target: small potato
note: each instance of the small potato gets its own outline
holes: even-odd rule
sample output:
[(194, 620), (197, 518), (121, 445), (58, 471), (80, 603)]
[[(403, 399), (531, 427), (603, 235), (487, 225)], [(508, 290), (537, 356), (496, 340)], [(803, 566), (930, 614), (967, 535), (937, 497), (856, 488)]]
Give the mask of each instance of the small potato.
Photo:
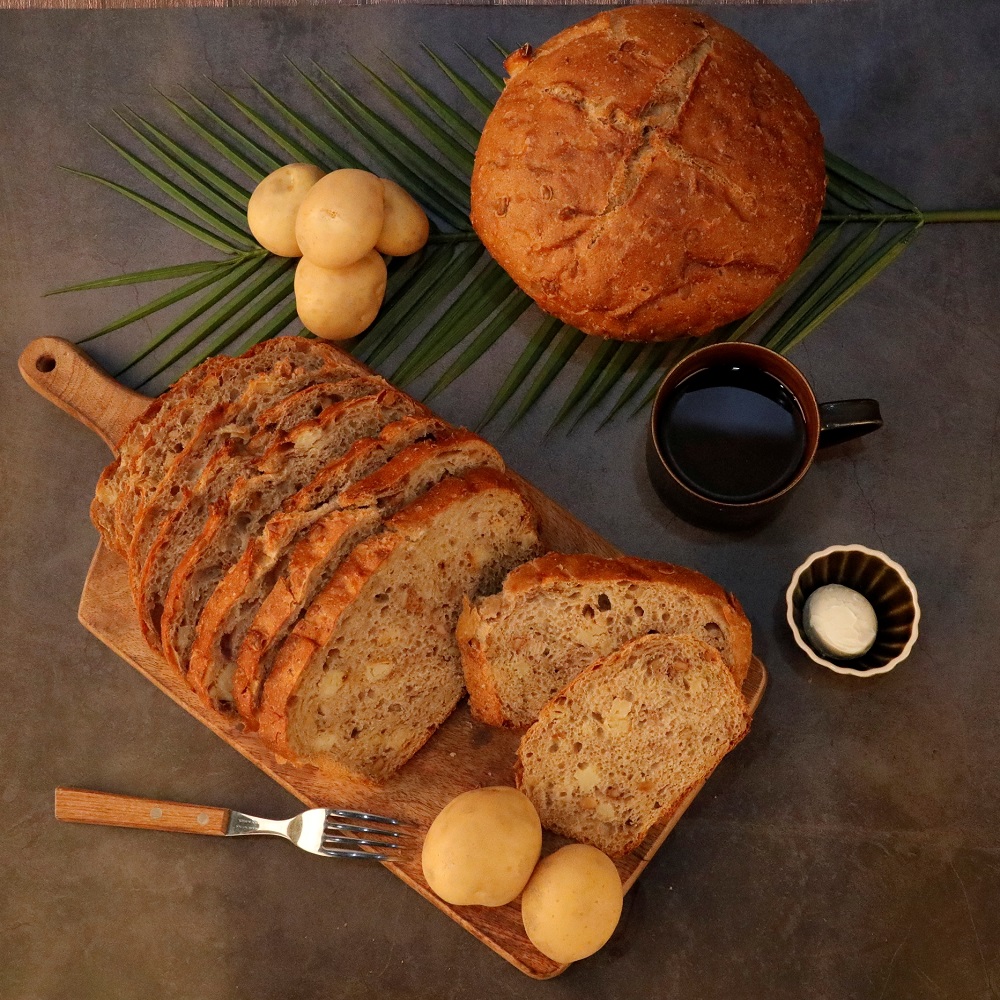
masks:
[(316, 265), (305, 257), (297, 264), (294, 282), (295, 301), (299, 318), (307, 330), (322, 338), (330, 340), (344, 340), (358, 335), (371, 325), (382, 303), (386, 287), (387, 269), (382, 257), (373, 250), (358, 261), (344, 268), (328, 269)]
[(598, 849), (584, 844), (571, 844), (558, 850), (541, 861), (524, 890), (522, 898), (522, 919), (528, 938), (543, 954), (560, 963), (570, 963), (595, 953), (609, 940), (620, 918), (623, 901), (622, 883), (614, 863)]
[(501, 906), (516, 898), (528, 880), (541, 853), (542, 833), (540, 821), (532, 803), (518, 790), (506, 786), (481, 788), (461, 794), (447, 804), (434, 820), (425, 837), (422, 854), (423, 873), (431, 889), (444, 901), (457, 905)]
[(375, 246), (379, 252), (392, 256), (405, 256), (415, 253), (426, 244), (429, 234), (429, 220), (421, 207), (409, 193), (395, 182), (383, 178), (385, 215), (382, 228)]
[(301, 253), (295, 234), (296, 217), (301, 204), (309, 191), (325, 174), (321, 168), (309, 164), (293, 163), (277, 169), (264, 178), (256, 187), (250, 197), (247, 208), (248, 225), (252, 234), (258, 243), (273, 254), (286, 257), (300, 257)]
[(303, 256), (320, 267), (331, 268), (345, 267), (358, 261), (374, 248), (382, 228), (384, 216), (384, 196), (382, 182), (374, 174), (358, 169), (340, 169), (327, 174), (311, 188), (300, 206), (295, 225), (295, 234)]

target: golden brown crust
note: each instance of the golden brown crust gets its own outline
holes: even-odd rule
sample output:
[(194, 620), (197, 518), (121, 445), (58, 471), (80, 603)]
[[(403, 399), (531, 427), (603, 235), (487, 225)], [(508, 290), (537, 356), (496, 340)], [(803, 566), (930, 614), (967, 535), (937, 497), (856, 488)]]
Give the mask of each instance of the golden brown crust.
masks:
[[(751, 720), (741, 689), (725, 666), (719, 653), (694, 637), (647, 635), (635, 639), (585, 668), (542, 708), (537, 721), (525, 734), (519, 745), (514, 770), (515, 786), (525, 792), (523, 754), (527, 746), (541, 733), (547, 732), (557, 718), (558, 706), (578, 692), (585, 692), (592, 683), (601, 683), (601, 675), (610, 673), (632, 658), (644, 656), (647, 648), (661, 646), (673, 651), (677, 658), (675, 669), (686, 671), (690, 665), (682, 659), (693, 648), (698, 655), (718, 664), (716, 675), (726, 690), (726, 700), (738, 706), (741, 715), (739, 728), (720, 750), (699, 779), (705, 781), (725, 756), (741, 742), (749, 732)], [(614, 858), (622, 857), (641, 845), (652, 826), (673, 812), (698, 782), (691, 782), (656, 812), (631, 840), (616, 849), (611, 849), (608, 844), (593, 843)], [(544, 825), (551, 831), (573, 839), (581, 839), (578, 830), (550, 821)]]
[(701, 334), (751, 312), (796, 268), (818, 224), (825, 193), (823, 142), (817, 119), (790, 79), (743, 38), (696, 10), (664, 6), (636, 6), (601, 13), (556, 35), (534, 52), (520, 50), (509, 61), (510, 79), (482, 133), (472, 178), (472, 223), (491, 254), (544, 310), (588, 333), (626, 340), (665, 340), (688, 333)]
[(269, 674), (265, 659), (283, 631), (293, 623), (292, 614), (296, 612), (303, 600), (310, 581), (310, 573), (322, 562), (326, 562), (341, 549), (347, 536), (366, 521), (365, 513), (357, 510), (337, 510), (326, 515), (307, 532), (306, 536), (296, 543), (284, 572), (275, 582), (262, 604), (239, 649), (233, 684), (235, 707), (250, 729), (257, 729), (260, 704)]
[[(343, 492), (340, 486), (345, 480), (351, 481), (377, 453), (388, 456), (403, 442), (426, 435), (449, 440), (453, 432), (438, 418), (427, 416), (405, 418), (387, 425), (377, 437), (361, 439), (353, 443), (345, 455), (324, 467), (308, 485), (286, 500), (264, 525), (259, 536), (250, 539), (242, 555), (227, 572), (202, 611), (189, 661), (188, 682), (207, 704), (217, 704), (208, 687), (215, 682), (218, 667), (217, 652), (232, 609), (238, 604), (249, 586), (273, 568), (280, 553), (290, 546), (302, 527), (302, 515)], [(240, 681), (243, 698), (248, 698), (251, 679), (245, 666)], [(210, 521), (205, 532), (212, 530)], [(232, 656), (240, 651), (234, 648)]]
[(495, 684), (495, 675), (476, 635), (482, 620), (475, 606), (466, 598), (456, 628), (456, 638), (461, 654), (463, 671), (469, 696), (469, 705), (472, 716), (484, 724), (500, 728), (511, 726), (503, 711), (503, 705)]
[(265, 682), (257, 720), (262, 738), (277, 752), (291, 759), (296, 759), (288, 733), (289, 711), (296, 692), (316, 652), (331, 639), (341, 618), (370, 578), (401, 543), (410, 536), (421, 531), (438, 516), (463, 498), (499, 488), (520, 492), (507, 475), (494, 469), (474, 469), (462, 477), (445, 479), (387, 521), (383, 531), (357, 546), (316, 598), (280, 648), (274, 666)]
[(619, 583), (667, 583), (685, 588), (693, 594), (718, 602), (728, 628), (731, 668), (737, 687), (742, 688), (752, 656), (752, 632), (750, 624), (737, 598), (704, 575), (694, 570), (662, 562), (627, 556), (611, 558), (582, 553), (565, 553), (551, 552), (518, 567), (509, 574), (504, 585), (503, 595), (512, 599), (560, 582)]

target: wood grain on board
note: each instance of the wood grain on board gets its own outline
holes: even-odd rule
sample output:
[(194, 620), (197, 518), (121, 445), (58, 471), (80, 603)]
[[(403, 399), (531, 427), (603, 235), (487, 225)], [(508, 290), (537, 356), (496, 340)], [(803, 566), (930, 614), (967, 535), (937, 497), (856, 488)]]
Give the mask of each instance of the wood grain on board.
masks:
[[(519, 734), (478, 724), (463, 702), (419, 752), (388, 783), (378, 786), (279, 758), (236, 718), (209, 709), (188, 687), (184, 679), (144, 642), (131, 595), (126, 566), (121, 558), (101, 542), (92, 561), (79, 606), (79, 620), (92, 633), (172, 699), (306, 805), (350, 808), (399, 817), (413, 824), (420, 836), (443, 806), (459, 793), (487, 785), (514, 785), (513, 770)], [(119, 440), (129, 424), (151, 401), (118, 384), (73, 345), (57, 338), (41, 338), (26, 346), (18, 363), (23, 376), (31, 386), (103, 437), (110, 444)], [(555, 976), (566, 967), (539, 953), (524, 934), (518, 901), (502, 907), (452, 906), (437, 898), (423, 879), (418, 849), (403, 860), (383, 863), (390, 871), (525, 974), (540, 979)], [(614, 556), (622, 553), (521, 477), (515, 477), (540, 514), (543, 540), (550, 549)], [(640, 846), (616, 862), (625, 890), (631, 887), (699, 791), (699, 784), (651, 831)], [(759, 703), (768, 679), (763, 664), (754, 657), (743, 691), (752, 714)], [(565, 841), (546, 834), (546, 851)]]

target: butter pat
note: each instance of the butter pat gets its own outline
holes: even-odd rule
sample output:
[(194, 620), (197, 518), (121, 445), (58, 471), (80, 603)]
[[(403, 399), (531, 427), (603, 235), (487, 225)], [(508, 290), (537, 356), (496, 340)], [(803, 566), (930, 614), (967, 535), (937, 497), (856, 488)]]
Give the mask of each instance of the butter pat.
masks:
[(803, 630), (809, 642), (818, 653), (840, 659), (853, 659), (861, 656), (871, 648), (876, 639), (878, 627), (877, 617), (871, 604), (862, 594), (840, 584), (831, 584), (819, 588), (808, 597), (803, 608)]

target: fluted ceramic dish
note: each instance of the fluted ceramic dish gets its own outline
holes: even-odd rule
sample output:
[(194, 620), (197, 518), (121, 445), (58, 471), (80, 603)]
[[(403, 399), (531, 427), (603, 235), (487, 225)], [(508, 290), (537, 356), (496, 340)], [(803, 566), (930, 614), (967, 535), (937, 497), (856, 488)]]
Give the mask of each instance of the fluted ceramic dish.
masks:
[[(862, 677), (870, 677), (888, 672), (908, 656), (918, 636), (920, 613), (916, 588), (902, 567), (882, 552), (860, 545), (830, 546), (811, 555), (795, 572), (786, 593), (787, 620), (796, 642), (813, 661), (837, 673)], [(813, 591), (828, 584), (840, 584), (863, 594), (873, 606), (878, 622), (878, 630), (874, 646), (866, 653), (854, 659), (837, 659), (823, 656), (807, 642), (803, 631), (802, 616), (804, 604)]]

